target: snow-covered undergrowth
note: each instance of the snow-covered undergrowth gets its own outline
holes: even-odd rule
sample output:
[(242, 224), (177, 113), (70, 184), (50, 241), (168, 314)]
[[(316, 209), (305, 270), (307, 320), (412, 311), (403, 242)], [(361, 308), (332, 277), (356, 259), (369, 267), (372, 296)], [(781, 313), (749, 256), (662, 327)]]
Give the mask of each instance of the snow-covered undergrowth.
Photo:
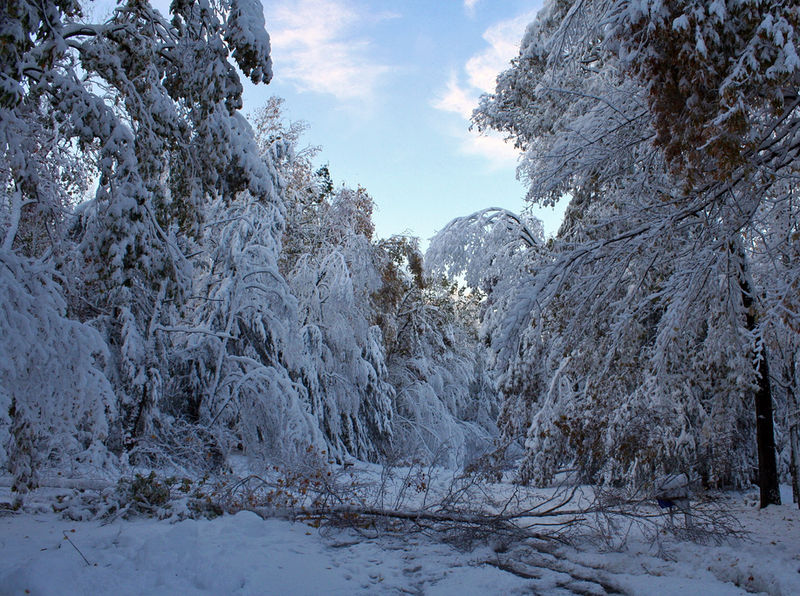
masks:
[[(76, 483), (63, 479), (42, 479), (42, 487), (28, 494), (24, 510), (0, 515), (0, 594), (318, 594), (389, 593), (446, 594), (581, 593), (679, 594), (800, 593), (800, 513), (790, 505), (758, 509), (755, 495), (740, 493), (725, 495), (717, 502), (745, 534), (735, 535), (722, 530), (708, 542), (687, 541), (682, 515), (672, 521), (651, 503), (640, 503), (630, 517), (597, 510), (597, 499), (588, 487), (521, 490), (511, 484), (459, 478), (445, 469), (415, 465), (389, 468), (368, 464), (299, 468), (293, 476), (275, 468), (244, 476), (244, 461), (232, 462), (239, 475), (213, 481), (175, 479), (164, 496), (165, 478), (142, 476), (115, 486), (101, 481)], [(0, 479), (0, 502), (11, 502), (10, 477)], [(512, 523), (528, 531), (512, 533), (497, 515), (518, 515)], [(695, 499), (696, 524), (702, 524), (703, 503)], [(787, 486), (784, 502), (792, 502)]]

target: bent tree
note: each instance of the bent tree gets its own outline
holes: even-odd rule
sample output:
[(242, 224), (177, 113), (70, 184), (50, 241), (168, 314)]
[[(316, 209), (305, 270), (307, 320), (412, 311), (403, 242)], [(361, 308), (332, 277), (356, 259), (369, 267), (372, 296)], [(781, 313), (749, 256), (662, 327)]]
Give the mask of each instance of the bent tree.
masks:
[[(504, 432), (525, 433), (527, 458), (521, 472), (533, 479), (551, 476), (555, 462), (576, 457), (587, 475), (613, 480), (688, 469), (699, 472), (706, 484), (747, 483), (754, 454), (751, 432), (756, 427), (762, 506), (779, 501), (772, 430), (772, 409), (766, 335), (771, 324), (798, 321), (797, 270), (786, 270), (797, 233), (776, 225), (776, 213), (797, 210), (794, 196), (800, 164), (800, 65), (795, 46), (799, 12), (795, 3), (673, 2), (584, 1), (549, 1), (528, 29), (512, 67), (498, 77), (496, 93), (484, 97), (473, 118), (478, 128), (504, 131), (524, 153), (518, 174), (529, 183), (528, 201), (546, 205), (569, 196), (568, 215), (551, 251), (529, 283), (517, 285), (495, 349), (506, 400), (528, 396)], [(540, 353), (542, 332), (551, 336), (546, 354)]]
[[(102, 412), (112, 423), (94, 435), (113, 447), (130, 450), (152, 427), (153, 413), (164, 391), (166, 336), (159, 330), (176, 319), (185, 306), (193, 275), (188, 257), (203, 234), (206, 206), (245, 191), (266, 204), (276, 202), (271, 175), (259, 155), (249, 126), (240, 114), (242, 85), (231, 58), (255, 84), (271, 80), (270, 45), (259, 0), (174, 1), (167, 19), (147, 2), (121, 2), (104, 23), (84, 19), (82, 3), (76, 0), (37, 1), (15, 0), (5, 3), (0, 24), (0, 164), (2, 257), (14, 274), (26, 304), (44, 293), (42, 312), (31, 311), (30, 327), (52, 318), (58, 323), (25, 333), (52, 347), (78, 342), (84, 369), (109, 377), (116, 397)], [(49, 393), (60, 394), (61, 388), (40, 387), (40, 391), (15, 400), (15, 413), (38, 419), (42, 437), (55, 427), (38, 403)], [(109, 402), (107, 384), (92, 381), (89, 396), (96, 396), (95, 411)], [(91, 185), (97, 189), (73, 219), (69, 214)], [(71, 408), (64, 416), (79, 428), (84, 424), (81, 408)], [(22, 362), (5, 387), (14, 387), (28, 363)], [(91, 333), (86, 324), (101, 332), (102, 339)], [(13, 305), (3, 304), (14, 320)], [(9, 410), (4, 390), (2, 411)]]

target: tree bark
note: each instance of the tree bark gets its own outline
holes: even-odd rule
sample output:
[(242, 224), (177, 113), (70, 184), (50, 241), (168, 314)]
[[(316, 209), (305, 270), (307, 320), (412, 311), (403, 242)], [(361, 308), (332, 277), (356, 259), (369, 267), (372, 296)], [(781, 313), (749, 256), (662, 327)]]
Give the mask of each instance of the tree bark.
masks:
[[(789, 427), (791, 463), (790, 461), (792, 484), (793, 499), (800, 509), (800, 429), (796, 422)], [(799, 415), (796, 411), (793, 416), (797, 417)]]
[(778, 478), (774, 437), (772, 397), (766, 348), (762, 346), (758, 367), (758, 388), (755, 394), (756, 426), (756, 434), (758, 450), (758, 461), (760, 496), (760, 506), (763, 508), (769, 505), (781, 503)]
[[(774, 437), (772, 396), (766, 345), (761, 341), (760, 353), (756, 354), (758, 358), (757, 372), (758, 386), (755, 392), (756, 436), (758, 456), (758, 470), (760, 494), (760, 508), (773, 504), (781, 504)], [(758, 334), (753, 296), (746, 269), (746, 258), (740, 250), (741, 266), (739, 283), (742, 293), (742, 301), (746, 314), (746, 329), (755, 336)]]
[(793, 498), (794, 503), (800, 508), (800, 403), (798, 403), (796, 388), (795, 355), (793, 351), (791, 358), (786, 386), (787, 388), (787, 423), (790, 445), (790, 469), (792, 486)]

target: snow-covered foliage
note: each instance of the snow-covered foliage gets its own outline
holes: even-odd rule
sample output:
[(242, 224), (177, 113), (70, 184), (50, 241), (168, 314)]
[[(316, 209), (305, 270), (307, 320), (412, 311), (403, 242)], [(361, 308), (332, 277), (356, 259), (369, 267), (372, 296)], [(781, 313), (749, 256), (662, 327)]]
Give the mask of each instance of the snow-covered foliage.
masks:
[(509, 277), (506, 273), (511, 262), (526, 249), (531, 249), (544, 244), (544, 234), (541, 222), (537, 219), (521, 217), (507, 210), (498, 208), (488, 208), (468, 216), (454, 219), (433, 238), (426, 254), (426, 265), (429, 271), (437, 275), (462, 276), (468, 287), (488, 289), (502, 277)]
[(474, 312), (458, 305), (460, 299), (442, 286), (425, 281), (416, 240), (406, 238), (374, 239), (373, 201), (365, 189), (334, 188), (326, 166), (315, 171), (309, 162), (316, 149), (297, 149), (303, 126), (281, 121), (281, 102), (273, 99), (255, 116), (259, 146), (272, 152), (283, 182), (286, 222), (279, 268), (287, 280), (298, 303), (297, 317), (303, 349), (294, 377), (306, 390), (308, 403), (333, 457), (353, 456), (377, 461), (388, 456), (443, 461), (456, 466), (484, 451), (493, 434), (496, 402), (486, 380), (482, 351), (474, 331)]
[(479, 343), (473, 317), (477, 314), (471, 299), (445, 283), (429, 281), (424, 288), (410, 288), (403, 298), (396, 316), (397, 333), (388, 358), (389, 378), (396, 391), (397, 417), (395, 446), (402, 453), (407, 453), (425, 461), (435, 461), (450, 467), (473, 460), (486, 452), (493, 438), (497, 411), (497, 399), (486, 374), (485, 352)]
[[(31, 265), (42, 278), (44, 302), (54, 312), (86, 320), (105, 337), (105, 347), (93, 335), (94, 347), (83, 352), (107, 352), (104, 382), (113, 384), (116, 395), (95, 425), (112, 449), (130, 448), (150, 426), (151, 413), (160, 399), (164, 376), (163, 347), (155, 328), (178, 310), (192, 280), (184, 253), (190, 240), (200, 234), (204, 203), (211, 197), (248, 188), (262, 195), (267, 191), (259, 159), (248, 159), (241, 118), (234, 113), (240, 104), (241, 86), (226, 58), (225, 33), (239, 25), (224, 26), (204, 2), (175, 2), (170, 22), (145, 2), (119, 6), (106, 23), (86, 23), (78, 1), (39, 3), (22, 1), (4, 14), (2, 68), (1, 130), (3, 162), (3, 250), (19, 250), (42, 260)], [(48, 365), (65, 372), (42, 375), (42, 386), (15, 403), (16, 413), (68, 390), (70, 400), (96, 404), (90, 384), (60, 384), (72, 365), (66, 356), (49, 360)], [(74, 321), (41, 327), (39, 341), (53, 351), (67, 345), (82, 323)], [(89, 174), (97, 175), (95, 197), (82, 210), (69, 235), (63, 228), (64, 216), (91, 181)], [(77, 425), (82, 414), (67, 409), (65, 419)], [(70, 314), (59, 302), (62, 291), (70, 296)], [(42, 251), (39, 239), (46, 233), (53, 251)], [(33, 427), (47, 423), (45, 414), (30, 420)], [(61, 287), (54, 282), (56, 266), (61, 269)], [(76, 351), (89, 340), (73, 341)], [(86, 377), (98, 368), (84, 365)], [(7, 344), (4, 359), (15, 349)], [(45, 218), (28, 222), (34, 214)], [(23, 275), (17, 282), (31, 284)], [(207, 162), (212, 168), (195, 167)]]
[[(115, 415), (116, 401), (112, 388), (105, 375), (104, 367), (108, 351), (99, 333), (87, 325), (66, 317), (66, 303), (54, 278), (54, 271), (44, 263), (3, 250), (0, 254), (0, 388), (0, 456), (5, 462), (10, 456), (13, 473), (29, 476), (39, 467), (58, 466), (81, 473), (98, 472), (105, 464), (103, 443), (108, 438), (109, 420)], [(24, 438), (27, 444), (21, 445), (19, 440)]]
[[(419, 455), (409, 436), (423, 422), (432, 429), (434, 419), (449, 429), (481, 422), (468, 441), (489, 440), (493, 419), (476, 403), (477, 337), (458, 339), (461, 355), (452, 363), (441, 338), (456, 337), (452, 320), (426, 314), (422, 328), (413, 323), (415, 347), (432, 341), (437, 350), (405, 347), (409, 360), (398, 360), (398, 329), (405, 329), (420, 297), (396, 300), (419, 276), (402, 268), (373, 236), (372, 200), (363, 188), (334, 190), (326, 167), (315, 171), (310, 162), (316, 150), (298, 147), (303, 125), (283, 123), (277, 98), (255, 116), (255, 132), (242, 116), (242, 73), (254, 83), (268, 83), (273, 74), (263, 8), (258, 0), (173, 1), (168, 19), (146, 2), (119, 3), (105, 23), (90, 23), (76, 0), (41, 3), (22, 0), (3, 13), (0, 58), (0, 224), (3, 334), (0, 340), (0, 462), (14, 471), (20, 490), (35, 485), (38, 466), (71, 463), (83, 471), (112, 462), (184, 470), (220, 467), (228, 451), (239, 448), (253, 458), (286, 460), (316, 448), (337, 459)], [(413, 403), (405, 376), (412, 354), (417, 373), (412, 383), (425, 386), (425, 414)], [(468, 432), (439, 442), (455, 443), (451, 464), (462, 463)], [(439, 439), (432, 434), (424, 440), (430, 455)], [(451, 296), (441, 295), (439, 306), (453, 308)]]
[[(795, 299), (789, 297), (796, 273), (784, 264), (791, 261), (795, 217), (777, 218), (773, 214), (795, 212), (791, 183), (797, 177), (797, 71), (794, 56), (797, 6), (782, 2), (771, 3), (765, 9), (741, 3), (548, 2), (522, 39), (520, 54), (498, 78), (496, 93), (484, 97), (475, 113), (476, 126), (504, 131), (524, 153), (518, 173), (529, 184), (528, 200), (547, 205), (559, 200), (570, 200), (562, 229), (545, 252), (525, 250), (528, 273), (522, 274), (515, 253), (501, 257), (509, 265), (506, 285), (493, 286), (503, 305), (491, 301), (483, 325), (492, 346), (493, 369), (505, 402), (499, 423), (506, 440), (525, 440), (522, 479), (547, 481), (560, 466), (576, 465), (587, 477), (636, 482), (667, 472), (692, 471), (709, 484), (746, 484), (755, 465), (756, 425), (762, 486), (775, 499), (768, 339), (770, 320), (784, 324), (798, 319)], [(500, 268), (487, 257), (480, 242), (489, 242), (491, 228), (472, 226), (486, 241), (442, 235), (437, 261), (466, 271), (469, 284), (492, 278)], [(455, 230), (466, 221), (482, 222), (483, 213), (455, 222)]]
[(304, 125), (282, 121), (280, 99), (271, 99), (250, 124), (242, 115), (242, 75), (263, 84), (274, 76), (263, 9), (258, 0), (173, 1), (168, 19), (146, 2), (120, 3), (105, 23), (89, 23), (76, 0), (42, 3), (20, 0), (3, 17), (0, 56), (0, 231), (3, 333), (0, 342), (0, 460), (17, 474), (20, 488), (35, 485), (37, 467), (73, 460), (78, 467), (108, 463), (213, 468), (234, 448), (261, 459), (290, 458), (316, 448), (336, 459), (416, 458), (458, 466), (482, 453), (495, 438), (498, 418), (502, 445), (523, 444), (520, 479), (547, 482), (562, 467), (576, 465), (586, 478), (640, 483), (669, 472), (692, 472), (709, 485), (746, 485), (754, 467), (771, 475), (772, 401), (777, 405), (781, 469), (800, 477), (797, 383), (798, 342), (797, 173), (800, 157), (796, 5), (775, 0), (759, 8), (736, 2), (549, 1), (524, 36), (519, 55), (475, 113), (476, 126), (504, 131), (524, 153), (519, 170), (534, 204), (570, 200), (559, 236), (546, 242), (538, 220), (491, 208), (454, 221), (437, 236), (424, 260), (413, 237), (374, 238), (373, 201), (364, 188), (335, 188), (328, 169), (311, 165), (317, 149), (299, 146)]
[[(798, 55), (798, 28), (800, 24), (800, 10), (794, 1), (777, 0), (755, 3), (727, 0), (704, 1), (684, 0), (667, 4), (656, 1), (617, 1), (608, 36), (608, 48), (619, 56), (624, 66), (640, 78), (650, 90), (648, 101), (656, 135), (653, 143), (663, 148), (667, 159), (693, 184), (701, 183), (701, 178), (738, 178), (745, 164), (760, 170), (783, 170), (796, 160), (798, 89), (800, 82), (800, 59)], [(751, 182), (760, 177), (750, 174)]]
[[(300, 304), (299, 315), (306, 363), (303, 377), (308, 386), (312, 408), (328, 440), (332, 454), (340, 457), (345, 454), (375, 460), (383, 453), (392, 440), (393, 390), (386, 380), (385, 355), (381, 332), (370, 320), (370, 296), (380, 288), (380, 278), (372, 258), (373, 249), (366, 231), (359, 224), (359, 206), (368, 205), (371, 211), (371, 199), (361, 190), (342, 189), (318, 210), (316, 226), (305, 230), (308, 251), (296, 260), (288, 278)], [(362, 215), (369, 221), (369, 213)]]
[(196, 281), (189, 301), (191, 316), (183, 325), (165, 329), (180, 348), (171, 355), (172, 382), (168, 396), (168, 409), (171, 414), (215, 433), (225, 450), (239, 445), (252, 455), (282, 457), (293, 457), (311, 445), (322, 446), (322, 442), (306, 403), (306, 390), (293, 380), (291, 372), (299, 368), (300, 343), (296, 323), (297, 302), (277, 267), (281, 219), (275, 212), (276, 206), (255, 200), (249, 193), (243, 193), (228, 205), (221, 200), (210, 206), (204, 250), (195, 260)]

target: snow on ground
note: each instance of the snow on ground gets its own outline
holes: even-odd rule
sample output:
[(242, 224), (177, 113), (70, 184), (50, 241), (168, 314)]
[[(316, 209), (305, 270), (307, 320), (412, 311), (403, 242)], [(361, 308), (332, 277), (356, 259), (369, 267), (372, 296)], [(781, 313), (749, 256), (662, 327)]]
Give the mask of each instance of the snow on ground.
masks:
[[(499, 553), (486, 546), (465, 553), (419, 533), (368, 538), (351, 530), (320, 530), (301, 523), (261, 518), (249, 511), (208, 520), (189, 520), (173, 523), (151, 519), (117, 520), (104, 526), (100, 521), (74, 522), (49, 513), (8, 514), (0, 518), (0, 594), (64, 595), (75, 594), (105, 595), (150, 594), (210, 595), (233, 594), (467, 594), (563, 593), (700, 594), (704, 596), (747, 593), (800, 594), (800, 511), (792, 504), (758, 510), (750, 496), (733, 499), (734, 512), (751, 536), (719, 546), (667, 541), (660, 556), (650, 544), (631, 540), (624, 552), (605, 552), (597, 546), (535, 548), (521, 545)], [(784, 493), (784, 502), (791, 503), (791, 494)]]
[(774, 595), (800, 595), (800, 510), (792, 503), (791, 492), (787, 485), (782, 492), (782, 505), (758, 509), (756, 493), (732, 501), (732, 511), (748, 534), (744, 540), (733, 540), (721, 545), (700, 545), (694, 543), (671, 541), (664, 544), (665, 551), (658, 557), (650, 544), (631, 542), (625, 552), (600, 554), (583, 551), (575, 554), (574, 561), (600, 568), (628, 591), (635, 594), (701, 594), (705, 596), (750, 593), (764, 593)]
[[(520, 592), (527, 581), (488, 565), (475, 566), (475, 554), (465, 554), (415, 535), (404, 540), (363, 541), (357, 534), (339, 532), (326, 536), (305, 524), (263, 519), (248, 511), (211, 520), (188, 520), (173, 524), (149, 520), (117, 522), (104, 526), (97, 522), (72, 523), (50, 515), (7, 517), (0, 522), (0, 591), (6, 594), (113, 594), (117, 596), (128, 594), (357, 594), (419, 592), (438, 594), (462, 593), (475, 594)], [(88, 566), (77, 549), (89, 560)]]

